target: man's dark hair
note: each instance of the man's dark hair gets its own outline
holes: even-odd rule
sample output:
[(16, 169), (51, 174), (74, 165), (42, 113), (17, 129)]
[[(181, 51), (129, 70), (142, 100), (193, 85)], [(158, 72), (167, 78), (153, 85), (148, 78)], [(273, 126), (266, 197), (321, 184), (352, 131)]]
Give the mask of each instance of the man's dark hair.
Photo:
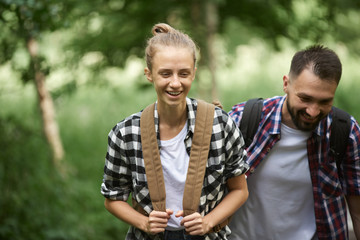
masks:
[(338, 84), (340, 80), (342, 72), (342, 65), (339, 58), (335, 52), (321, 45), (316, 45), (308, 47), (304, 50), (297, 52), (293, 57), (290, 68), (290, 74), (291, 78), (295, 78), (301, 74), (304, 69), (309, 69), (317, 76), (321, 79), (324, 80), (334, 81)]

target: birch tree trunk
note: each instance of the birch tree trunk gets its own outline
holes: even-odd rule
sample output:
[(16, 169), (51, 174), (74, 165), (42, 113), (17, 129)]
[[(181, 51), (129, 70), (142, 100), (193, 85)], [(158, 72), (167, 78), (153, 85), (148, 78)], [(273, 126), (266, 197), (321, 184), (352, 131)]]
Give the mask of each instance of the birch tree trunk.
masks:
[(37, 42), (34, 38), (30, 38), (27, 42), (27, 48), (30, 54), (35, 74), (35, 84), (38, 95), (39, 104), (41, 112), (43, 124), (43, 130), (47, 140), (51, 148), (53, 156), (53, 163), (58, 169), (62, 171), (62, 168), (60, 163), (64, 156), (64, 152), (61, 139), (59, 134), (58, 125), (55, 119), (55, 111), (53, 102), (50, 94), (46, 87), (45, 80), (45, 74), (41, 71), (40, 66), (38, 59), (38, 49)]

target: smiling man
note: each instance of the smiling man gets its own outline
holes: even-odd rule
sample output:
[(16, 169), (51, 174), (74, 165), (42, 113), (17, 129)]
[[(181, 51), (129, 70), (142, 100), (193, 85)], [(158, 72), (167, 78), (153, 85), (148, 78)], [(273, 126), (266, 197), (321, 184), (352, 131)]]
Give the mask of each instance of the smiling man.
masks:
[[(331, 129), (331, 124), (333, 120), (333, 100), (341, 77), (342, 69), (341, 63), (337, 55), (331, 50), (322, 46), (316, 45), (296, 53), (292, 60), (289, 74), (283, 77), (283, 88), (285, 95), (281, 97), (275, 97), (264, 100), (262, 109), (261, 120), (253, 141), (247, 149), (250, 168), (247, 179), (249, 192), (249, 197), (247, 201), (235, 214), (230, 224), (232, 234), (230, 239), (275, 240), (348, 239), (346, 203), (350, 210), (356, 236), (360, 238), (360, 129), (356, 120), (351, 115), (351, 130), (348, 138), (345, 156), (338, 168), (333, 155), (329, 154)], [(245, 103), (234, 105), (229, 114), (239, 126), (243, 113)]]

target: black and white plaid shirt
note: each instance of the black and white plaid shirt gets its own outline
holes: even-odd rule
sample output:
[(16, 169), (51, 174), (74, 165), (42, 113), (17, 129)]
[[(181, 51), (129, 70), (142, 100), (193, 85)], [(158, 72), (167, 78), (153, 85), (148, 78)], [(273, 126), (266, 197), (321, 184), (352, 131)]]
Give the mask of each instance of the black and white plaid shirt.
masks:
[[(103, 182), (101, 186), (101, 193), (107, 198), (115, 200), (127, 201), (131, 192), (133, 197), (144, 209), (148, 214), (153, 210), (147, 185), (144, 162), (142, 156), (142, 150), (140, 134), (140, 121), (141, 111), (128, 117), (116, 125), (110, 132), (108, 136), (108, 148), (105, 161), (104, 174)], [(225, 195), (226, 183), (227, 179), (244, 174), (249, 168), (246, 162), (246, 152), (244, 149), (244, 142), (240, 132), (231, 118), (221, 108), (216, 108), (214, 115), (213, 130), (211, 138), (211, 142), (199, 207), (199, 213), (203, 216), (207, 214), (219, 204)], [(184, 141), (188, 155), (190, 155), (192, 141), (195, 125), (195, 118), (197, 107), (197, 101), (193, 99), (187, 98), (188, 124), (188, 131)], [(162, 239), (161, 234), (155, 236), (151, 236), (134, 227), (130, 227), (126, 239)], [(205, 239), (226, 239), (231, 230), (227, 226), (219, 232), (206, 235)], [(156, 105), (155, 107), (155, 129), (157, 133), (159, 146), (161, 151), (159, 135), (159, 121)]]

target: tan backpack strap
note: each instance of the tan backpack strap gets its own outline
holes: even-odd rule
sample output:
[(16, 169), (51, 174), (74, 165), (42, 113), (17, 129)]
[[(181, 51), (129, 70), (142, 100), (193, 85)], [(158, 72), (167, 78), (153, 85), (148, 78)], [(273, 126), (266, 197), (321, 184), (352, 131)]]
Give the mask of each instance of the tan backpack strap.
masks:
[(198, 211), (199, 202), (200, 200), (204, 177), (207, 161), (209, 152), (214, 116), (214, 105), (205, 102), (201, 100), (197, 100), (198, 104), (196, 115), (194, 135), (192, 141), (189, 165), (187, 175), (183, 197), (183, 205), (184, 215), (186, 216)]
[(157, 140), (155, 129), (154, 117), (155, 103), (145, 108), (142, 113), (140, 119), (141, 137), (143, 158), (145, 163), (145, 168), (147, 180), (148, 187), (150, 196), (154, 210), (159, 211), (166, 211), (166, 199), (165, 186), (162, 167)]
[[(196, 115), (194, 136), (192, 142), (190, 158), (188, 170), (183, 197), (183, 208), (185, 216), (196, 212), (198, 209), (203, 183), (210, 145), (212, 131), (214, 111), (214, 105), (205, 102), (201, 100), (197, 100), (198, 104)], [(140, 121), (141, 133), (148, 133), (146, 134), (141, 134), (142, 148), (143, 156), (145, 164), (145, 168), (150, 196), (154, 210), (161, 211), (166, 211), (166, 202), (165, 185), (163, 175), (162, 166), (159, 153), (155, 129), (154, 116), (155, 103), (143, 109)]]

